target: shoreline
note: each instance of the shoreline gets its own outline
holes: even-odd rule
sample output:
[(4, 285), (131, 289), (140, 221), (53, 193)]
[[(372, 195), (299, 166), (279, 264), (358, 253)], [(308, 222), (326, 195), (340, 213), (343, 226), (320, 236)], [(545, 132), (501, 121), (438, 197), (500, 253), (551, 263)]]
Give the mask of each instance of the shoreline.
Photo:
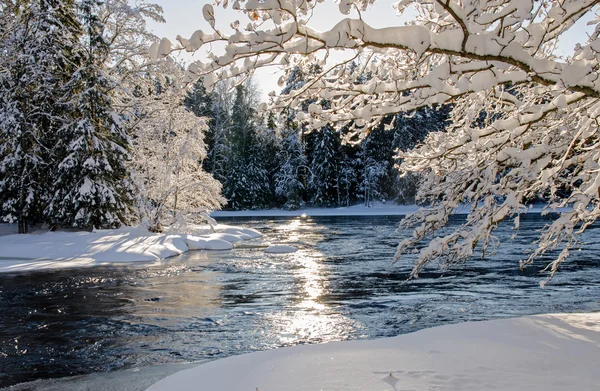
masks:
[(600, 345), (600, 312), (572, 314), (550, 314), (476, 322), (468, 322), (435, 327), (395, 337), (372, 340), (356, 340), (313, 345), (302, 345), (235, 356), (203, 364), (167, 377), (148, 388), (147, 391), (185, 390), (197, 390), (200, 383), (207, 390), (245, 391), (250, 390), (268, 391), (341, 390), (355, 391), (370, 390), (428, 390), (477, 391), (491, 389), (510, 391), (594, 390), (600, 382), (600, 374), (597, 370), (598, 349)]
[(2, 389), (8, 391), (75, 391), (83, 389), (98, 391), (117, 389), (125, 391), (208, 390), (246, 391), (310, 391), (323, 389), (329, 391), (394, 391), (419, 390), (478, 391), (492, 389), (503, 391), (540, 391), (595, 390), (600, 380), (596, 365), (600, 343), (600, 312), (548, 314), (442, 325), (392, 337), (369, 340), (351, 340), (321, 344), (292, 346), (244, 354), (202, 363), (187, 363), (165, 364), (104, 373), (97, 373), (22, 383)]
[[(401, 216), (418, 211), (422, 207), (414, 204), (409, 205), (385, 204), (379, 202), (369, 207), (362, 205), (357, 205), (346, 207), (338, 207), (322, 208), (312, 207), (300, 208), (296, 210), (274, 209), (245, 210), (233, 211), (215, 211), (210, 214), (211, 217), (216, 218), (225, 217), (229, 218), (234, 217), (312, 217), (335, 216)], [(523, 214), (539, 214), (544, 212), (543, 205), (536, 204), (529, 207)], [(470, 205), (463, 205), (451, 214), (455, 215), (467, 215), (470, 211)], [(567, 211), (569, 209), (561, 209), (554, 211), (557, 213)]]
[(151, 233), (142, 227), (126, 227), (114, 230), (101, 230), (90, 232), (46, 232), (21, 235), (13, 234), (0, 236), (0, 247), (2, 251), (0, 259), (0, 273), (19, 273), (35, 271), (90, 267), (102, 265), (123, 265), (127, 264), (160, 262), (165, 259), (195, 250), (221, 251), (233, 249), (235, 243), (259, 238), (263, 235), (254, 229), (218, 224), (214, 232), (207, 226), (197, 226), (192, 229), (194, 234)]

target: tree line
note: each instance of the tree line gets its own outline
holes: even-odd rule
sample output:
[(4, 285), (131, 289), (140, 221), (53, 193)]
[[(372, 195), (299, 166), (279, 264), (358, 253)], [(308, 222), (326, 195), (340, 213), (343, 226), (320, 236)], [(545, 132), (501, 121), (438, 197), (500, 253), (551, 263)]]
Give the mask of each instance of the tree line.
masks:
[[(449, 107), (428, 107), (409, 113), (403, 113), (388, 117), (361, 139), (348, 138), (348, 127), (337, 130), (332, 124), (311, 132), (296, 120), (297, 111), (289, 110), (260, 114), (257, 109), (259, 103), (257, 87), (251, 80), (232, 89), (226, 83), (218, 83), (209, 94), (201, 78), (190, 90), (185, 100), (186, 107), (198, 116), (208, 118), (207, 143), (207, 157), (203, 162), (203, 168), (223, 184), (223, 193), (227, 201), (226, 208), (234, 210), (271, 208), (296, 209), (304, 205), (321, 207), (348, 206), (361, 203), (368, 207), (375, 201), (405, 203), (414, 203), (419, 175), (400, 176), (397, 165), (397, 152), (409, 150), (422, 141), (429, 132), (443, 130), (447, 124)], [(305, 73), (297, 68), (287, 76), (281, 94), (300, 88), (317, 72)], [(305, 113), (314, 99), (305, 101), (302, 109)]]

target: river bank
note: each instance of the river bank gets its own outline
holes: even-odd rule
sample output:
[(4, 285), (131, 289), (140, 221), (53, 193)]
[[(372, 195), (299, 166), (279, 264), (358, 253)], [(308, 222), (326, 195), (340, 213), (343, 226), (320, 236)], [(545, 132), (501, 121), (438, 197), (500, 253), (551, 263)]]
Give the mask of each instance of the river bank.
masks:
[(369, 341), (350, 341), (309, 346), (299, 346), (226, 358), (174, 374), (151, 386), (148, 391), (188, 390), (267, 391), (306, 391), (310, 390), (337, 391), (439, 390), (460, 391), (500, 390), (505, 391), (550, 391), (569, 390), (588, 391), (597, 390), (600, 379), (597, 364), (600, 353), (600, 313), (546, 315), (481, 322), (471, 322), (428, 329), (392, 338)]
[(469, 322), (426, 329), (396, 337), (365, 341), (350, 341), (290, 347), (235, 356), (203, 364), (174, 364), (51, 380), (40, 380), (3, 389), (7, 391), (78, 391), (83, 389), (93, 391), (119, 390), (124, 391), (218, 390), (237, 391), (257, 390), (262, 391), (403, 391), (407, 390), (472, 391), (490, 390), (505, 391), (594, 391), (600, 382), (600, 374), (597, 370), (598, 351), (600, 346), (600, 313), (577, 313), (573, 314), (552, 314), (479, 322)]
[(234, 244), (240, 241), (259, 238), (263, 235), (254, 229), (225, 225), (216, 225), (213, 230), (208, 226), (197, 226), (190, 229), (189, 234), (162, 234), (152, 233), (142, 227), (126, 227), (115, 230), (101, 230), (90, 232), (40, 232), (23, 235), (12, 234), (10, 226), (4, 225), (1, 230), (6, 234), (0, 237), (0, 273), (11, 273), (64, 268), (87, 267), (109, 264), (123, 264), (137, 262), (155, 262), (184, 253), (190, 250), (231, 250)]

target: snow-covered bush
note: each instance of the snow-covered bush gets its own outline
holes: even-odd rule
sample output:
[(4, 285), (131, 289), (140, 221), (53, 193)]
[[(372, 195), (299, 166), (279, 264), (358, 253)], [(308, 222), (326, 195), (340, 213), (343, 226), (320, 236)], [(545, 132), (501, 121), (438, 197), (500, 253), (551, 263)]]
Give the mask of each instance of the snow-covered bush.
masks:
[[(300, 0), (235, 1), (233, 7), (246, 14), (250, 23), (232, 23), (232, 33), (198, 31), (188, 38), (178, 37), (180, 45), (190, 52), (219, 41), (225, 43), (225, 51), (208, 61), (192, 63), (188, 70), (191, 78), (203, 76), (207, 87), (222, 79), (235, 78), (267, 65), (279, 64), (290, 71), (295, 68), (307, 69), (319, 62), (323, 70), (319, 77), (286, 95), (272, 97), (271, 108), (295, 107), (306, 96), (323, 98), (328, 102), (326, 108), (314, 102), (305, 113), (298, 109), (297, 119), (316, 130), (331, 122), (351, 126), (355, 133), (362, 134), (388, 114), (407, 112), (427, 105), (452, 103), (452, 124), (446, 133), (434, 133), (428, 136), (424, 144), (402, 155), (404, 172), (428, 172), (419, 192), (420, 199), (430, 202), (431, 206), (407, 217), (403, 225), (416, 227), (414, 236), (402, 242), (398, 249), (397, 258), (422, 241), (430, 241), (431, 234), (447, 224), (449, 215), (463, 202), (474, 205), (463, 226), (445, 236), (434, 239), (420, 251), (414, 271), (414, 276), (432, 259), (441, 259), (446, 266), (472, 256), (477, 244), (483, 244), (484, 252), (499, 221), (517, 215), (524, 210), (527, 200), (544, 194), (548, 210), (569, 205), (571, 210), (560, 214), (541, 234), (538, 248), (521, 265), (526, 265), (547, 251), (559, 249), (560, 253), (547, 269), (554, 274), (577, 242), (577, 235), (600, 216), (600, 146), (598, 134), (600, 80), (598, 72), (600, 53), (600, 19), (595, 15), (594, 0), (503, 0), (499, 1), (403, 0), (393, 4), (399, 14), (411, 10), (416, 16), (410, 25), (378, 28), (365, 22), (359, 15), (373, 0), (340, 0), (339, 11), (348, 16), (327, 31), (318, 31), (310, 27), (309, 17), (321, 10), (320, 2)], [(558, 40), (579, 21), (588, 21), (592, 28), (569, 56), (560, 56)], [(171, 42), (164, 40), (150, 50), (157, 56), (171, 52)], [(214, 29), (216, 16), (211, 5), (205, 5), (204, 16)], [(351, 70), (345, 65), (356, 60), (363, 66)], [(327, 56), (334, 51), (345, 51), (347, 56)]]

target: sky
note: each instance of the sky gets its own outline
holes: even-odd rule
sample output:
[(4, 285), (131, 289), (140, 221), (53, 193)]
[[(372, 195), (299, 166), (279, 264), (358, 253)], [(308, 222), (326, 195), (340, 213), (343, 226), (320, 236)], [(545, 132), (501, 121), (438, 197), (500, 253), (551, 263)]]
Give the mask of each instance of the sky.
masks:
[[(150, 23), (149, 27), (157, 36), (169, 38), (173, 43), (178, 34), (188, 39), (196, 30), (211, 31), (210, 25), (202, 17), (202, 7), (207, 3), (212, 3), (212, 0), (154, 0), (153, 2), (163, 7), (166, 24)], [(403, 24), (410, 19), (410, 14), (398, 16), (392, 5), (398, 0), (377, 0), (367, 11), (362, 14), (363, 19), (372, 26), (378, 28)], [(309, 23), (311, 27), (321, 31), (332, 27), (343, 17), (338, 10), (337, 4), (332, 0), (327, 0), (317, 6), (319, 12), (315, 14)], [(273, 68), (257, 70), (255, 77), (264, 101), (270, 91), (280, 92), (276, 82), (282, 74)], [(576, 25), (562, 38), (559, 48), (563, 55), (571, 53), (576, 43), (582, 41), (587, 31), (591, 29), (586, 23), (590, 17)], [(218, 28), (224, 31), (230, 30), (228, 24), (238, 19), (241, 25), (245, 25), (249, 21), (243, 13), (229, 9), (225, 10), (221, 7), (215, 7), (215, 11)], [(189, 62), (193, 59), (201, 59), (206, 56), (207, 50), (203, 48), (192, 56), (186, 53), (181, 53), (178, 58), (182, 61)]]

